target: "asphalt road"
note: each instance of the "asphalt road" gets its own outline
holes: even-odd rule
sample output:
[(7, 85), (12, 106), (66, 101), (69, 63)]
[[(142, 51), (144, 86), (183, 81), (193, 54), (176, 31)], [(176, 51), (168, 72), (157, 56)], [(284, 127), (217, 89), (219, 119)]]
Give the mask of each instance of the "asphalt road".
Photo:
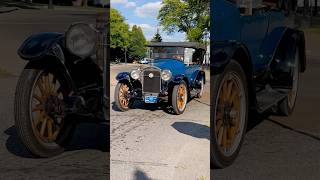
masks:
[(246, 137), (238, 158), (232, 166), (222, 170), (215, 170), (211, 171), (212, 179), (216, 180), (223, 179), (231, 180), (234, 179), (238, 180), (257, 179), (261, 180), (278, 179), (300, 179), (317, 180), (320, 176), (320, 119), (319, 115), (320, 99), (320, 82), (319, 78), (320, 68), (320, 53), (319, 48), (320, 34), (316, 34), (306, 30), (307, 56), (307, 71), (300, 76), (300, 87), (295, 110), (291, 117), (260, 116), (256, 118), (255, 125), (252, 126)]
[(0, 116), (0, 120), (1, 124), (0, 129), (0, 179), (71, 179), (93, 180), (97, 179), (106, 180), (109, 166), (107, 163), (107, 155), (108, 143), (106, 140), (110, 128), (103, 124), (84, 124), (78, 125), (76, 132), (71, 143), (67, 148), (66, 152), (58, 156), (51, 158), (40, 159), (32, 157), (26, 150), (20, 141), (14, 126), (14, 118), (13, 110), (14, 92), (18, 77), (26, 62), (22, 60), (18, 57), (16, 52), (22, 41), (32, 34), (49, 31), (64, 32), (72, 22), (84, 22), (95, 23), (95, 11), (89, 11), (69, 9), (63, 10), (30, 10), (23, 9), (12, 12), (0, 14)]
[(201, 99), (195, 99), (188, 103), (184, 114), (177, 116), (167, 112), (165, 106), (162, 109), (155, 106), (144, 106), (143, 103), (135, 103), (134, 109), (124, 112), (119, 112), (114, 109), (113, 104), (115, 83), (114, 78), (118, 72), (132, 69), (134, 65), (111, 65), (111, 80), (112, 84), (110, 93), (111, 101), (111, 152), (111, 179), (136, 180), (154, 179), (169, 180), (181, 179), (194, 180), (201, 178), (208, 179), (210, 175), (209, 166), (209, 140), (210, 136), (209, 125), (209, 84), (206, 85), (204, 95)]

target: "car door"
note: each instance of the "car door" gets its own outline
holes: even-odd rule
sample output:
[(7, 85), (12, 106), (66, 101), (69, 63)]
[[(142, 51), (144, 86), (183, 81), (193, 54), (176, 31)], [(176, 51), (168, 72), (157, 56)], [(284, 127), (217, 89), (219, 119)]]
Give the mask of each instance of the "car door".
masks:
[(268, 31), (269, 19), (269, 13), (265, 10), (261, 0), (251, 0), (253, 1), (244, 0), (242, 5), (240, 5), (240, 8), (247, 8), (250, 10), (240, 10), (243, 12), (241, 16), (241, 42), (245, 44), (249, 51), (252, 60), (253, 66), (254, 71), (256, 72), (264, 68), (265, 68), (264, 56), (261, 51), (261, 47), (266, 36)]

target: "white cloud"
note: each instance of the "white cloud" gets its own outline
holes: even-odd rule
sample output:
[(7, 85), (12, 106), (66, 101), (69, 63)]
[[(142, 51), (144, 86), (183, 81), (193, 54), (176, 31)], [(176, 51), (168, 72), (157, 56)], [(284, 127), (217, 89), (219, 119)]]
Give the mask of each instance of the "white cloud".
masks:
[(135, 13), (137, 16), (142, 17), (149, 17), (147, 16), (155, 17), (159, 14), (158, 13), (162, 6), (162, 1), (156, 1), (158, 2), (153, 2), (147, 3), (141, 6), (136, 8)]
[(111, 4), (121, 4), (128, 8), (131, 7), (135, 7), (136, 5), (136, 3), (132, 1), (126, 0), (111, 0)]
[(157, 27), (155, 26), (153, 26), (149, 24), (142, 24), (130, 23), (129, 26), (130, 24), (130, 29), (134, 26), (132, 25), (136, 25), (140, 27), (141, 27), (147, 40), (153, 39), (152, 38), (155, 33), (156, 33), (157, 29)]

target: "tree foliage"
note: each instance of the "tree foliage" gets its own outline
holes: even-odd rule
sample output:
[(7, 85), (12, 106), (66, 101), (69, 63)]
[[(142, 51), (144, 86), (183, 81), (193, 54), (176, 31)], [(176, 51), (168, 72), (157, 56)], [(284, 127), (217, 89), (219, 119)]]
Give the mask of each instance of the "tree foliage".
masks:
[(203, 42), (205, 34), (209, 31), (210, 27), (210, 0), (163, 0), (163, 5), (159, 12), (158, 19), (160, 22), (160, 24), (167, 33), (170, 34), (174, 32), (182, 32), (186, 33), (188, 41), (192, 41)]
[(123, 49), (129, 45), (129, 25), (125, 23), (125, 19), (120, 13), (120, 12), (115, 9), (112, 8), (110, 12), (110, 47), (113, 48), (119, 48)]
[(145, 57), (146, 51), (145, 44), (146, 46), (146, 40), (145, 38), (142, 30), (141, 27), (134, 25), (130, 33), (130, 40), (128, 50), (129, 57), (132, 59), (139, 59), (143, 57)]
[(162, 42), (162, 38), (159, 32), (159, 28), (151, 41), (152, 42)]
[(145, 44), (146, 46), (146, 41), (145, 37), (141, 28), (135, 25), (133, 26), (131, 31), (130, 32), (129, 25), (125, 22), (125, 18), (120, 14), (120, 12), (115, 9), (111, 8), (110, 13), (110, 39), (111, 57), (114, 59), (124, 59), (125, 55), (127, 55), (129, 61), (136, 59), (141, 58), (145, 56), (146, 51)]

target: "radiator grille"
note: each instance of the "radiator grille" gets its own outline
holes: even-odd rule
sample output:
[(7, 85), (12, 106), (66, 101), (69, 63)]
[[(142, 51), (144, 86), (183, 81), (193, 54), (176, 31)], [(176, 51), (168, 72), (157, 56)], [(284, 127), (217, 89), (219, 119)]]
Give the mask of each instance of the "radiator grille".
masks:
[(161, 74), (160, 70), (153, 68), (148, 68), (143, 71), (143, 92), (154, 93), (160, 93), (161, 89)]

